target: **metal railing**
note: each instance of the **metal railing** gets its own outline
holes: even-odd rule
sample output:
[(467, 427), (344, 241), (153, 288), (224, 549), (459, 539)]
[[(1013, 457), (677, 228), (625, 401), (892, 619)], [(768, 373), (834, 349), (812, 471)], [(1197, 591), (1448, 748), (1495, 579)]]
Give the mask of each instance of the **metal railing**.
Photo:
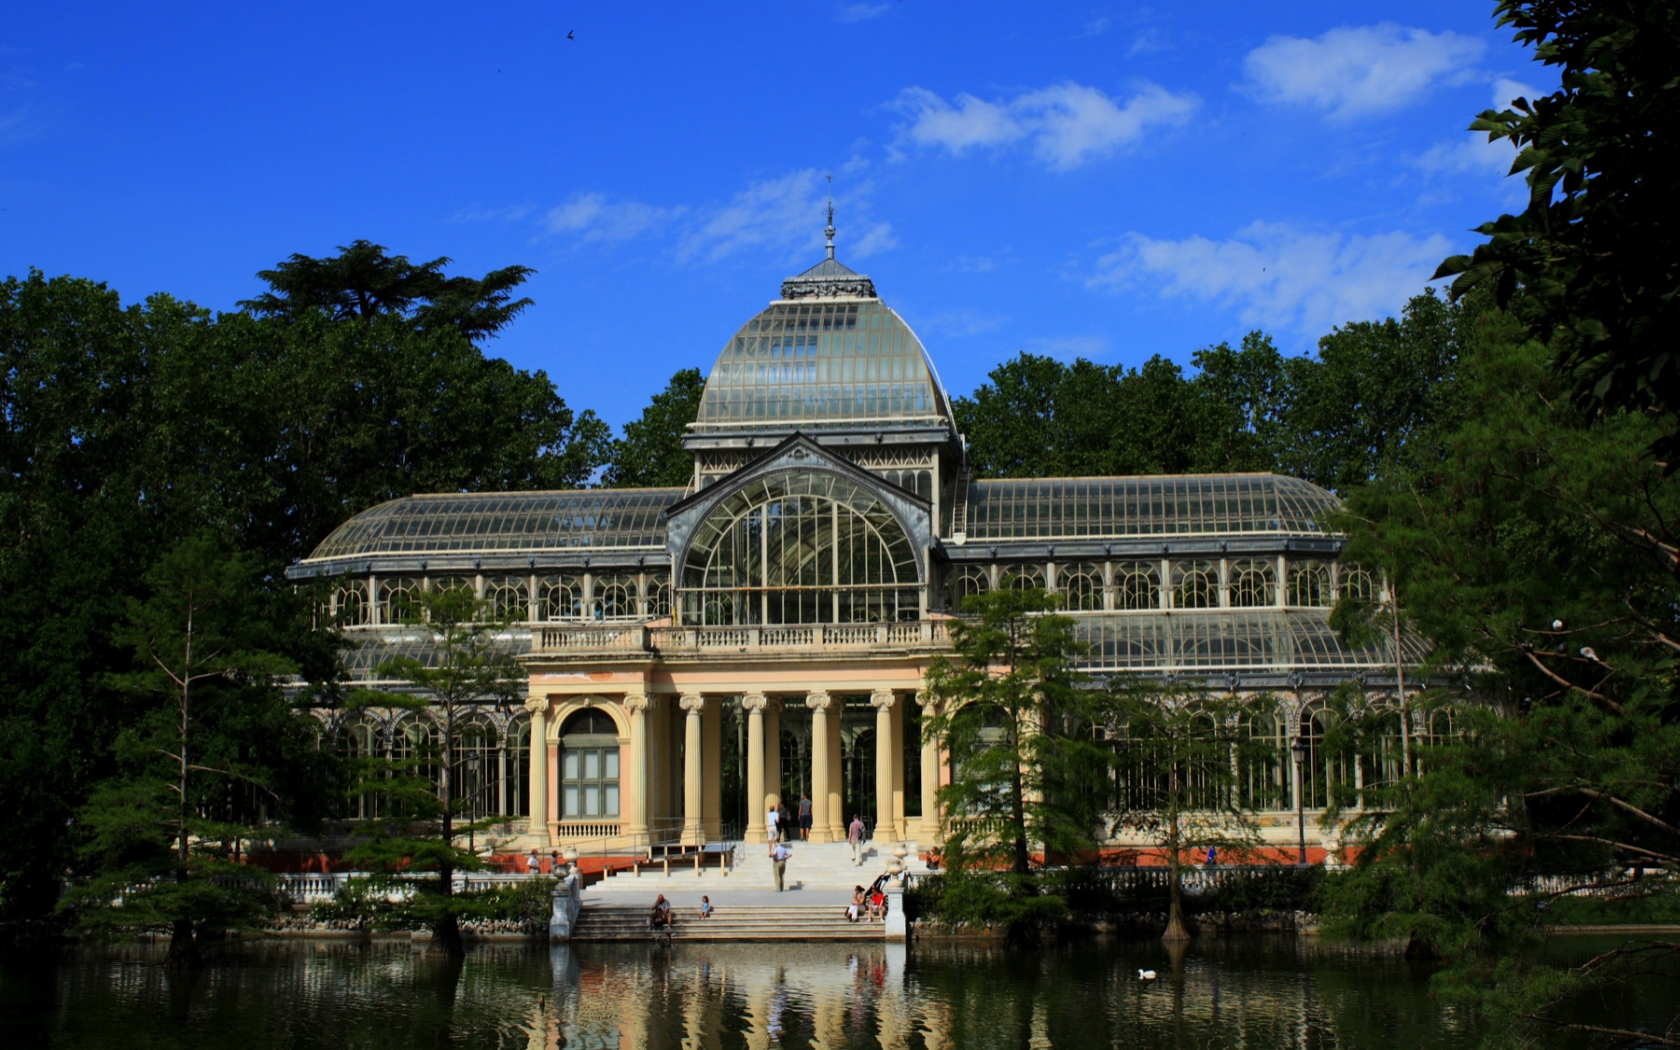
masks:
[(950, 643), (947, 620), (922, 620), (918, 621), (852, 624), (758, 625), (715, 627), (649, 627), (625, 624), (546, 626), (534, 632), (532, 652), (551, 654), (596, 653), (615, 654), (697, 655), (762, 651), (823, 652), (841, 651), (856, 652), (946, 648)]

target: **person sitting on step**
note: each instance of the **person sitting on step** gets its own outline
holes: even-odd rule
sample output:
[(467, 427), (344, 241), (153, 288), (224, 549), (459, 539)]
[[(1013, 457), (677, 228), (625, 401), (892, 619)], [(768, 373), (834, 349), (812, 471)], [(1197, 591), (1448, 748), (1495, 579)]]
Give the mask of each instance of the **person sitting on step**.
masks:
[(863, 887), (859, 885), (854, 887), (854, 893), (846, 912), (848, 920), (853, 923), (858, 922), (863, 916), (866, 905), (866, 895)]
[(649, 930), (669, 927), (672, 925), (671, 906), (663, 894), (659, 894), (656, 901), (652, 907), (649, 922)]
[(709, 896), (703, 894), (701, 903), (699, 907), (699, 917), (702, 919), (707, 919), (711, 917), (714, 909), (709, 900)]

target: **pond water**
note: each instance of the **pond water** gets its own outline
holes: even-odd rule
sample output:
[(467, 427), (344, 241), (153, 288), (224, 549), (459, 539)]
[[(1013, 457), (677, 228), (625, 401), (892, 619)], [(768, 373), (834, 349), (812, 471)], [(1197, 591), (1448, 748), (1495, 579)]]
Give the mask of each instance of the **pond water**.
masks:
[[(13, 949), (0, 956), (0, 1044), (9, 1047), (272, 1050), (454, 1046), (495, 1048), (658, 1047), (1169, 1048), (1240, 1047), (1362, 1048), (1474, 1046), (1480, 1035), (1474, 1020), (1430, 998), (1427, 968), (1400, 959), (1371, 957), (1292, 937), (1200, 939), (1175, 960), (1157, 940), (1100, 940), (1031, 951), (967, 944), (739, 944), (483, 946), (454, 963), (396, 941), (369, 944), (274, 942), (211, 949), (209, 966), (194, 975), (169, 973), (156, 947)], [(1594, 1007), (1621, 1022), (1651, 1022), (1680, 996), (1680, 983), (1666, 979)], [(1563, 941), (1571, 955), (1607, 946), (1598, 938)], [(1153, 983), (1138, 980), (1139, 967), (1159, 972)]]

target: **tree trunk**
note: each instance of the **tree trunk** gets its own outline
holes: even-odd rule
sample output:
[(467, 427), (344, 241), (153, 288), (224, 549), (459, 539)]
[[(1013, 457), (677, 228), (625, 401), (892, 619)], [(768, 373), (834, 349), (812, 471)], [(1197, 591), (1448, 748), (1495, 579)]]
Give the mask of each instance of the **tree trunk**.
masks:
[(164, 964), (172, 969), (197, 969), (203, 964), (196, 942), (192, 920), (185, 918), (178, 918), (172, 921), (170, 941)]
[(1169, 913), (1168, 924), (1162, 939), (1169, 942), (1189, 941), (1190, 937), (1184, 925), (1182, 894), (1180, 879), (1181, 862), (1180, 857), (1181, 847), (1177, 817), (1175, 813), (1169, 822), (1168, 836), (1169, 852)]
[[(443, 913), (434, 925), (432, 950), (454, 956), (464, 956), (464, 950), (453, 899), (453, 865), (446, 858), (440, 865), (441, 895), (443, 899)], [(443, 791), (442, 838), (446, 850), (453, 847), (453, 813), (454, 799), (452, 773), (454, 743), (453, 724), (454, 705), (446, 702), (443, 729), (442, 787)]]

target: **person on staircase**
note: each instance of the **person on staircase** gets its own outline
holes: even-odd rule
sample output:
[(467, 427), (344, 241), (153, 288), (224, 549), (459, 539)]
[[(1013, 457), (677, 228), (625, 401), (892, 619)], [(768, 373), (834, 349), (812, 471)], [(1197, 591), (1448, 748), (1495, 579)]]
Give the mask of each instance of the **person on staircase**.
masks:
[(865, 827), (860, 814), (854, 814), (854, 818), (848, 827), (847, 840), (850, 845), (854, 866), (861, 866), (863, 862), (865, 835)]
[(768, 847), (768, 851), (773, 852), (775, 844), (779, 841), (780, 813), (778, 806), (773, 805), (768, 808), (766, 815), (766, 831)]
[(812, 825), (812, 804), (808, 794), (802, 794), (801, 800), (799, 804), (799, 817), (800, 837), (802, 841), (808, 841)]
[(791, 851), (785, 842), (778, 841), (771, 850), (770, 857), (772, 862), (775, 886), (777, 892), (783, 892), (786, 866), (788, 860), (791, 856)]
[(649, 929), (654, 930), (667, 927), (672, 924), (670, 904), (663, 894), (659, 894), (652, 908), (649, 920)]

